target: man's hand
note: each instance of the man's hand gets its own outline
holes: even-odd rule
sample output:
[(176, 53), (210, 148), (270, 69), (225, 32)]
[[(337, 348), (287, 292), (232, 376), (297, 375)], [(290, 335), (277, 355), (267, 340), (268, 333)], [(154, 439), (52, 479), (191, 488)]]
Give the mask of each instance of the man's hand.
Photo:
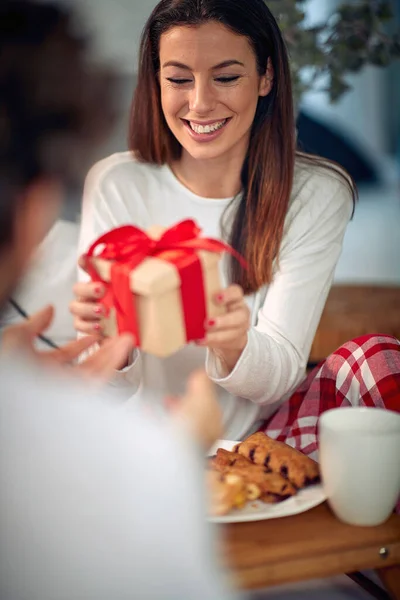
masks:
[(34, 343), (36, 338), (47, 330), (51, 324), (54, 316), (54, 310), (53, 306), (47, 306), (24, 321), (5, 329), (2, 336), (0, 350), (2, 354), (21, 351), (31, 355), (35, 359), (50, 366), (73, 366), (73, 371), (83, 376), (102, 381), (106, 381), (111, 378), (115, 370), (119, 369), (128, 362), (129, 355), (133, 348), (133, 338), (127, 334), (118, 337), (105, 340), (97, 351), (80, 364), (73, 364), (82, 352), (87, 350), (99, 341), (99, 337), (92, 335), (73, 341), (57, 349), (50, 351), (40, 351), (36, 349)]
[(171, 397), (167, 399), (167, 403), (174, 417), (181, 422), (188, 431), (202, 446), (207, 451), (216, 440), (222, 436), (222, 413), (216, 395), (214, 386), (202, 369), (193, 373), (190, 377), (188, 381), (185, 394), (180, 398)]

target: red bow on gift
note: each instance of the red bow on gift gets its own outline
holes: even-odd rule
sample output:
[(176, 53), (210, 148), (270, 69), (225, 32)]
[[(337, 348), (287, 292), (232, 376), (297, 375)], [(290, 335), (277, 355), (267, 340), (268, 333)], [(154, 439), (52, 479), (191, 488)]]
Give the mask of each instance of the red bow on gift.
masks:
[[(104, 283), (107, 291), (102, 301), (107, 315), (113, 306), (116, 310), (118, 329), (120, 333), (128, 332), (134, 335), (136, 344), (140, 346), (140, 337), (135, 305), (130, 287), (130, 273), (144, 260), (149, 257), (156, 257), (172, 263), (178, 270), (181, 281), (181, 294), (187, 341), (204, 338), (204, 324), (206, 313), (206, 303), (201, 265), (197, 250), (203, 250), (214, 252), (229, 252), (246, 268), (246, 261), (232, 248), (223, 242), (210, 238), (199, 238), (201, 231), (193, 220), (185, 220), (166, 230), (158, 240), (154, 240), (139, 228), (129, 225), (117, 228), (99, 237), (88, 250), (87, 258), (94, 257), (112, 261), (110, 283), (102, 280), (90, 260), (87, 261), (87, 270), (93, 281)], [(100, 246), (105, 246), (97, 253)]]

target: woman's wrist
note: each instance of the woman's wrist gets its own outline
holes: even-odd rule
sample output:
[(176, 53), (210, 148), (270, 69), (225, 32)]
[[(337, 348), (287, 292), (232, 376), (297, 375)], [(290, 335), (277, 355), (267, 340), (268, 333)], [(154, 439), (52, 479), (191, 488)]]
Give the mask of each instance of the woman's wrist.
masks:
[(211, 350), (221, 363), (222, 369), (226, 374), (227, 376), (233, 371), (243, 352), (247, 344), (247, 334), (246, 338), (241, 345), (234, 349), (211, 349)]

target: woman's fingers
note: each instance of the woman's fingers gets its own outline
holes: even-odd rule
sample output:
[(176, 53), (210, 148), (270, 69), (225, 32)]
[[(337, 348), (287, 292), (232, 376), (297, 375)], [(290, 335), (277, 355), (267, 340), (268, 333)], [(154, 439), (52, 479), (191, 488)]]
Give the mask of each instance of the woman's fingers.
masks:
[(105, 287), (102, 283), (86, 282), (77, 282), (73, 287), (73, 292), (76, 298), (79, 298), (85, 301), (89, 301), (98, 302), (104, 297), (105, 291)]
[(70, 311), (74, 318), (74, 327), (76, 331), (87, 334), (100, 333), (102, 329), (101, 320), (104, 315), (104, 308), (100, 302), (104, 295), (105, 291), (104, 285), (98, 283), (88, 282), (79, 282), (74, 285), (73, 291), (76, 297), (70, 304)]
[(87, 255), (84, 254), (80, 256), (78, 260), (78, 264), (81, 269), (87, 272)]
[(217, 293), (214, 298), (214, 302), (219, 305), (227, 305), (235, 303), (241, 303), (244, 299), (244, 295), (243, 290), (240, 286), (236, 284), (232, 284), (227, 288)]
[(232, 329), (243, 329), (247, 330), (249, 328), (250, 320), (250, 314), (247, 306), (242, 305), (238, 305), (237, 309), (232, 312), (227, 312), (227, 313), (208, 320), (205, 325), (207, 333), (210, 333), (214, 331), (222, 331)]
[(215, 303), (226, 307), (226, 311), (223, 315), (218, 315), (207, 320), (205, 324), (205, 335), (204, 339), (197, 342), (200, 346), (207, 347), (218, 353), (226, 365), (229, 371), (233, 369), (244, 348), (246, 347), (248, 339), (248, 331), (250, 327), (250, 311), (245, 301), (243, 290), (239, 285), (234, 284), (216, 294), (214, 298)]
[(100, 320), (104, 315), (104, 307), (99, 303), (77, 300), (75, 300), (70, 303), (69, 309), (73, 316), (81, 319), (85, 321), (90, 321), (95, 322)]
[(239, 329), (231, 329), (223, 331), (219, 331), (211, 333), (207, 333), (205, 339), (198, 342), (198, 345), (216, 349), (233, 350), (237, 348), (243, 349), (247, 344), (247, 330)]
[(100, 321), (94, 321), (81, 319), (80, 317), (75, 317), (73, 322), (74, 328), (77, 332), (85, 334), (93, 335), (102, 335), (103, 331), (102, 324)]

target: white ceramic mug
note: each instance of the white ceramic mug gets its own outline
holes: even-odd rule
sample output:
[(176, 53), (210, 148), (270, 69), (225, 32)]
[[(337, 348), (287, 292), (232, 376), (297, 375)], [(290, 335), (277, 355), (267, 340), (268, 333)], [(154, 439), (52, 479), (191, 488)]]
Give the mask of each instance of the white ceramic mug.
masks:
[(377, 408), (345, 407), (330, 410), (322, 414), (319, 421), (319, 458), (323, 483), (330, 506), (339, 519), (350, 524), (364, 526), (373, 526), (384, 522), (390, 515), (396, 505), (400, 492), (400, 414), (387, 410)]

